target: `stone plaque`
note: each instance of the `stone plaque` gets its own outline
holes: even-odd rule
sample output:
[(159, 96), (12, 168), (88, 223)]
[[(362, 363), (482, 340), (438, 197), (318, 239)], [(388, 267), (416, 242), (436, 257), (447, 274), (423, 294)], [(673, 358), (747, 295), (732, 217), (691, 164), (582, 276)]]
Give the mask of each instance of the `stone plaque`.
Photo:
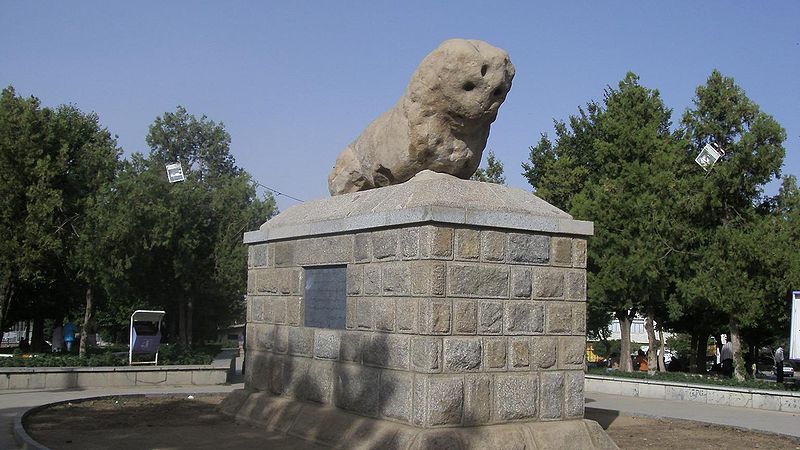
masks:
[(344, 329), (346, 317), (346, 265), (338, 266), (316, 267), (305, 268), (305, 285), (304, 289), (305, 309), (305, 327), (311, 327), (337, 329)]

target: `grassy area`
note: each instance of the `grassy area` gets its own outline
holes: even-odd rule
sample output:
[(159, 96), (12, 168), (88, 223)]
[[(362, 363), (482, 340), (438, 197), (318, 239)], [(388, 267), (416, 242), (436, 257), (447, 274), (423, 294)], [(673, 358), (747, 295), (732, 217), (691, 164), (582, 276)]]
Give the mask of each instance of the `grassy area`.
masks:
[(793, 378), (785, 378), (785, 381), (791, 381), (784, 384), (780, 384), (757, 379), (747, 379), (741, 382), (731, 378), (722, 377), (715, 375), (695, 374), (680, 372), (667, 372), (663, 373), (657, 372), (651, 376), (646, 372), (624, 372), (616, 370), (608, 370), (604, 368), (590, 368), (587, 372), (588, 374), (622, 378), (637, 379), (670, 382), (699, 384), (757, 389), (774, 390), (782, 390), (799, 391), (800, 387)]
[[(24, 355), (17, 353), (10, 357), (0, 357), (0, 367), (89, 367), (112, 366), (128, 366), (128, 357), (127, 348), (119, 347), (120, 348), (92, 349), (86, 357), (82, 358), (76, 354), (56, 353), (40, 353), (28, 355)], [(190, 348), (169, 344), (161, 344), (159, 354), (159, 365), (188, 365), (209, 364), (220, 350), (220, 346), (199, 346)], [(135, 355), (135, 360), (152, 359), (152, 355)]]

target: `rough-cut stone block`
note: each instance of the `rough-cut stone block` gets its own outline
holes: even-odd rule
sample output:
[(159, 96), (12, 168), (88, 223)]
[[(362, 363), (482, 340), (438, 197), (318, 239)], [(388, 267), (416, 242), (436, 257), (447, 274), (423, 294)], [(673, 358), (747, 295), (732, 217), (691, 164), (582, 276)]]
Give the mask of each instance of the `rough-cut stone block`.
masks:
[(372, 239), (373, 257), (377, 260), (391, 260), (395, 259), (398, 253), (398, 230), (395, 229), (377, 231), (372, 233)]
[(552, 237), (550, 243), (551, 248), (550, 263), (551, 265), (568, 267), (572, 265), (572, 238)]
[(585, 334), (586, 330), (586, 305), (587, 304), (583, 303), (573, 305), (572, 314), (572, 330), (576, 333)]
[(281, 294), (300, 294), (300, 281), (302, 272), (297, 269), (286, 269), (278, 272), (278, 289)]
[(376, 298), (374, 301), (375, 329), (381, 331), (394, 331), (395, 327), (395, 299), (391, 298)]
[(255, 282), (255, 291), (259, 293), (277, 293), (277, 282), (274, 275), (277, 270), (261, 269), (256, 269), (249, 271), (255, 274), (256, 281)]
[(286, 353), (288, 350), (288, 332), (290, 327), (282, 326), (275, 326), (275, 339), (274, 348), (276, 352), (281, 353)]
[(517, 298), (530, 298), (532, 291), (532, 278), (531, 269), (526, 267), (518, 267), (516, 266), (511, 268), (511, 296)]
[(416, 296), (442, 296), (445, 292), (446, 268), (445, 263), (436, 261), (415, 261), (412, 266), (412, 294)]
[(537, 413), (538, 393), (538, 380), (536, 374), (532, 373), (524, 374), (499, 374), (495, 375), (495, 420), (506, 421), (535, 418)]
[(290, 297), (286, 299), (286, 320), (287, 324), (294, 326), (301, 326), (303, 321), (303, 306), (302, 297)]
[(422, 334), (449, 334), (451, 330), (452, 317), (451, 308), (451, 300), (432, 298), (434, 299), (419, 299), (419, 332)]
[(367, 367), (346, 364), (337, 366), (337, 374), (334, 392), (334, 402), (338, 407), (364, 415), (374, 417), (378, 416), (379, 398), (379, 382), (380, 370)]
[(557, 360), (557, 341), (555, 337), (543, 336), (535, 336), (531, 338), (532, 360), (532, 364), (534, 368), (545, 369), (553, 368), (556, 364)]
[(345, 323), (345, 329), (353, 329), (357, 328), (357, 305), (358, 299), (353, 297), (348, 297), (346, 300)]
[(503, 305), (501, 302), (485, 301), (479, 301), (479, 325), (478, 332), (481, 334), (502, 334), (503, 314)]
[(382, 416), (411, 423), (411, 419), (413, 392), (413, 375), (411, 374), (393, 371), (382, 371), (380, 378), (380, 412)]
[(341, 334), (340, 341), (340, 359), (344, 361), (361, 362), (362, 356), (362, 338), (367, 335), (361, 332), (356, 332), (346, 331)]
[(412, 423), (417, 426), (427, 426), (427, 407), (430, 376), (426, 375), (422, 375), (414, 374), (413, 391), (412, 418)]
[(359, 295), (363, 292), (364, 270), (364, 265), (348, 265), (346, 273), (346, 291), (347, 295)]
[(490, 298), (497, 298), (508, 297), (509, 287), (509, 271), (508, 267), (497, 265), (480, 265), (458, 264), (454, 263), (449, 266), (448, 275), (448, 291), (450, 295), (455, 296)]
[(374, 299), (370, 298), (355, 298), (356, 306), (356, 325), (358, 329), (374, 329)]
[(249, 296), (248, 301), (249, 311), (251, 318), (253, 322), (266, 322), (267, 318), (266, 309), (267, 311), (267, 297), (261, 296)]
[(260, 351), (272, 350), (274, 345), (275, 337), (275, 325), (267, 324), (260, 324), (252, 323), (247, 325), (247, 348)]
[(504, 261), (506, 256), (507, 238), (507, 234), (502, 232), (483, 230), (485, 231), (481, 231), (481, 251), (484, 261), (495, 262)]
[(577, 239), (573, 239), (573, 259), (572, 261), (573, 267), (580, 268), (586, 268), (587, 250), (587, 243), (585, 239), (579, 239), (575, 238)]
[(353, 262), (353, 241), (351, 235), (339, 235), (337, 236), (331, 236), (317, 237), (296, 241), (294, 260), (295, 265), (303, 266), (312, 265), (335, 264), (341, 264)]
[(415, 259), (419, 257), (419, 247), (420, 237), (419, 228), (404, 228), (400, 230), (399, 238), (400, 248), (400, 254), (403, 260), (411, 259)]
[(498, 338), (484, 338), (483, 342), (484, 344), (485, 366), (488, 370), (497, 369), (506, 369), (507, 353), (507, 342), (506, 338), (496, 337)]
[(585, 336), (562, 336), (557, 338), (558, 340), (558, 352), (559, 368), (564, 368), (568, 369), (573, 368), (582, 368), (584, 363), (586, 343)]
[(444, 227), (433, 225), (427, 225), (420, 228), (420, 257), (428, 259), (453, 259), (453, 238), (454, 234), (452, 228)]
[(573, 305), (561, 302), (555, 302), (547, 304), (547, 333), (568, 333), (572, 331), (572, 315)]
[(477, 302), (473, 300), (455, 300), (453, 303), (453, 321), (454, 333), (463, 334), (475, 334), (477, 331)]
[(583, 371), (570, 371), (565, 373), (565, 391), (564, 414), (564, 419), (575, 418), (582, 418), (584, 415), (584, 375)]
[(428, 424), (432, 426), (443, 425), (457, 425), (461, 423), (463, 414), (464, 398), (462, 377), (437, 377), (430, 379), (428, 383), (427, 408)]
[(247, 280), (247, 292), (248, 294), (252, 294), (256, 292), (256, 279), (257, 275), (255, 271), (251, 270), (248, 271)]
[(543, 332), (544, 318), (543, 308), (541, 304), (535, 303), (528, 301), (507, 301), (504, 305), (505, 333), (511, 335), (539, 333)]
[(295, 263), (295, 241), (287, 241), (283, 242), (279, 242), (275, 243), (275, 265), (280, 267), (297, 265)]
[(550, 240), (549, 236), (515, 233), (509, 233), (509, 261), (517, 263), (522, 263), (543, 264), (548, 263), (550, 250), (549, 247)]
[(510, 368), (518, 370), (527, 370), (530, 366), (530, 343), (528, 338), (509, 338), (509, 350)]
[(491, 376), (487, 375), (478, 375), (474, 376), (466, 376), (464, 382), (464, 402), (463, 425), (476, 425), (485, 424), (490, 421), (491, 405)]
[(409, 263), (397, 263), (384, 265), (382, 272), (382, 291), (384, 295), (410, 295), (411, 291), (411, 268)]
[(284, 297), (272, 297), (270, 300), (271, 310), (273, 315), (273, 319), (274, 323), (279, 324), (285, 324), (286, 322), (287, 309), (286, 298)]
[(267, 259), (268, 251), (267, 244), (262, 244), (258, 245), (253, 245), (248, 248), (248, 267), (266, 267), (268, 264), (268, 257)]
[(373, 334), (369, 343), (363, 343), (363, 359), (365, 364), (389, 368), (404, 369), (408, 369), (409, 365), (409, 350), (410, 336), (378, 333)]
[(314, 328), (289, 327), (288, 338), (288, 350), (290, 355), (312, 356), (314, 336)]
[(540, 381), (541, 385), (539, 399), (540, 397), (540, 418), (545, 419), (559, 419), (562, 415), (562, 404), (564, 397), (564, 375), (562, 372), (550, 371), (540, 373)]
[(479, 338), (444, 338), (444, 370), (451, 373), (462, 372), (475, 371), (480, 369), (482, 350), (481, 342)]
[(359, 233), (354, 235), (353, 240), (353, 253), (355, 262), (370, 262), (372, 259), (372, 241), (370, 233)]
[(411, 355), (412, 369), (417, 372), (428, 373), (432, 373), (441, 371), (442, 349), (442, 342), (441, 338), (429, 337), (415, 337), (411, 339)]
[(396, 320), (397, 330), (402, 333), (416, 333), (417, 329), (418, 315), (418, 301), (415, 299), (406, 297), (396, 299), (396, 305), (395, 309), (396, 313)]
[(364, 268), (364, 278), (363, 293), (366, 295), (376, 295), (380, 294), (381, 284), (381, 268), (377, 265), (368, 264)]
[(565, 278), (564, 269), (545, 267), (537, 267), (533, 269), (533, 298), (562, 298), (564, 295), (564, 290)]
[(339, 331), (320, 329), (316, 329), (314, 332), (314, 356), (317, 358), (334, 360), (339, 358), (341, 338)]
[(455, 259), (464, 260), (477, 260), (480, 256), (480, 233), (478, 230), (470, 229), (457, 229), (455, 232)]
[(583, 270), (574, 270), (566, 273), (565, 280), (565, 295), (567, 299), (576, 300), (586, 300), (586, 272)]

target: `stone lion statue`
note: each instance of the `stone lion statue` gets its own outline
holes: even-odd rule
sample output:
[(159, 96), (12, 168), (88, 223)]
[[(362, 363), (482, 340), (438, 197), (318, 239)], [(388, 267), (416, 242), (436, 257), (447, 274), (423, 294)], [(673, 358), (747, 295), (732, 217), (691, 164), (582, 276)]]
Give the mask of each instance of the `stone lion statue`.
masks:
[(511, 86), (515, 70), (506, 52), (479, 40), (452, 39), (446, 41), (424, 58), (414, 73), (404, 93), (395, 106), (368, 125), (361, 135), (340, 153), (328, 180), (331, 196), (401, 183), (425, 169), (449, 174), (465, 179), (469, 178), (479, 166), (492, 123)]

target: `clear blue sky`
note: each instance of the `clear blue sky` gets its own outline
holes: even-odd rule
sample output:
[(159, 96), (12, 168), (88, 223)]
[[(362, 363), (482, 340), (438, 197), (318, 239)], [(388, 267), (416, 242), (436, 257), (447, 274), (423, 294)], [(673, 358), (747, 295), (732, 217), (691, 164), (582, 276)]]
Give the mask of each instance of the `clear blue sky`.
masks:
[[(232, 151), (238, 163), (264, 184), (305, 200), (327, 196), (327, 175), (338, 153), (372, 120), (395, 104), (420, 60), (444, 39), (456, 37), (481, 39), (508, 51), (517, 70), (513, 87), (494, 124), (488, 145), (505, 165), (508, 184), (529, 189), (519, 167), (542, 132), (552, 132), (552, 120), (565, 118), (591, 99), (601, 99), (604, 87), (615, 84), (630, 70), (639, 74), (643, 85), (659, 89), (676, 123), (698, 87), (715, 67), (735, 80), (762, 109), (776, 118), (787, 130), (785, 173), (800, 175), (800, 1), (765, 2), (705, 1), (459, 2), (408, 1), (322, 2), (178, 2), (54, 2), (4, 1), (0, 18), (0, 86), (14, 85), (19, 94), (37, 96), (48, 106), (72, 102), (85, 111), (96, 111), (127, 153), (147, 150), (144, 139), (153, 118), (182, 104), (192, 113), (223, 122), (232, 136)], [(283, 210), (294, 202), (279, 196), (279, 204)]]

